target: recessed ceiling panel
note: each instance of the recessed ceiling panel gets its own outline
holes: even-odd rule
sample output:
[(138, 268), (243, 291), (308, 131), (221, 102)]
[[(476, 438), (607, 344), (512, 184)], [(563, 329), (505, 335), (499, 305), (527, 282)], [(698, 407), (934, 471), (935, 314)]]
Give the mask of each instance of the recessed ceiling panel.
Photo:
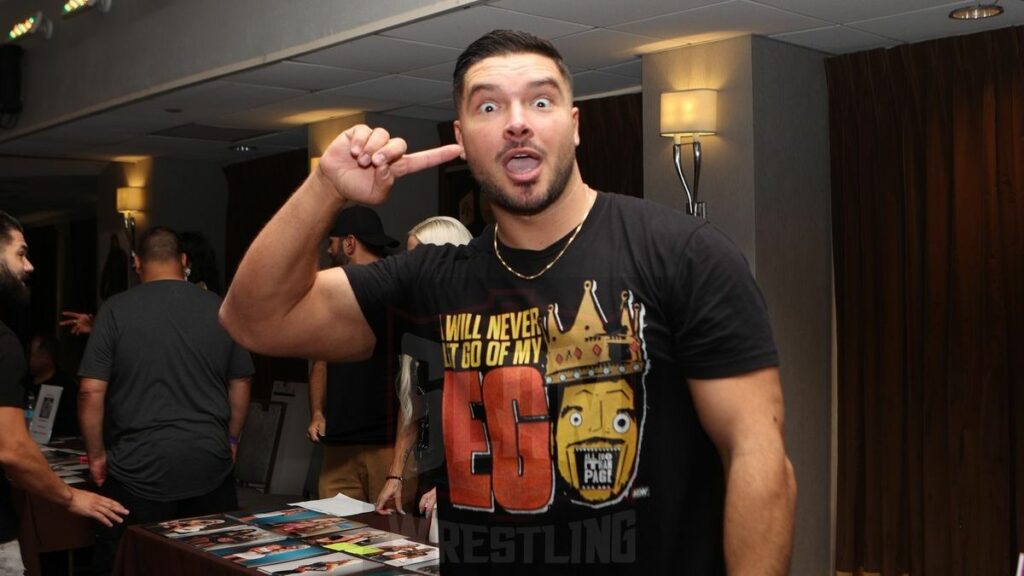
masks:
[(720, 2), (722, 0), (655, 0), (631, 1), (617, 0), (587, 0), (583, 3), (576, 2), (545, 0), (501, 0), (490, 5), (492, 6), (529, 14), (594, 26), (608, 27)]
[(313, 52), (294, 59), (303, 62), (360, 70), (385, 73), (398, 73), (455, 60), (461, 51), (453, 48), (380, 36), (370, 36)]
[(152, 135), (157, 136), (203, 140), (228, 143), (264, 135), (267, 133), (263, 130), (196, 124), (187, 124), (163, 130)]
[(403, 75), (450, 83), (452, 82), (456, 61), (451, 61), (445, 63), (409, 71), (403, 73)]
[(750, 34), (770, 35), (776, 33), (826, 27), (828, 22), (811, 18), (742, 0), (733, 1), (685, 11), (614, 27), (615, 30), (664, 39), (675, 39), (690, 42), (703, 42)]
[(416, 104), (438, 100), (451, 93), (451, 83), (424, 79), (401, 75), (390, 75), (384, 77), (357, 84), (342, 87), (321, 93), (325, 96), (336, 95), (355, 97), (366, 99), (381, 98), (385, 100), (406, 104)]
[(223, 79), (232, 82), (293, 89), (309, 92), (327, 89), (371, 79), (380, 75), (380, 73), (338, 68), (301, 62), (284, 61), (229, 76)]
[(516, 30), (526, 30), (542, 38), (554, 38), (584, 31), (590, 28), (590, 26), (485, 6), (476, 6), (447, 13), (443, 18), (432, 18), (383, 32), (382, 35), (455, 48), (461, 51), (479, 37), (497, 28)]
[(830, 54), (839, 54), (864, 50), (881, 46), (890, 46), (900, 43), (895, 40), (889, 39), (873, 34), (845, 26), (836, 25), (823, 28), (792, 33), (774, 35), (772, 38), (785, 42), (806, 47)]
[(843, 24), (863, 20), (890, 16), (934, 7), (943, 0), (758, 0), (759, 3), (834, 23)]
[(574, 70), (587, 70), (625, 63), (635, 58), (641, 52), (641, 47), (658, 42), (657, 38), (603, 29), (595, 29), (582, 33), (557, 39), (553, 42), (565, 60)]

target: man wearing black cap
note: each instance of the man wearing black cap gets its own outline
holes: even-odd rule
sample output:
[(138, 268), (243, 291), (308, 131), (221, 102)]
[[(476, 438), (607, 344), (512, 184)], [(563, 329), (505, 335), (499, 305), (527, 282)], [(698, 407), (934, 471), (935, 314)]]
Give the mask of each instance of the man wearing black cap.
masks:
[[(370, 360), (355, 363), (337, 364), (314, 360), (310, 375), (310, 402), (311, 420), (307, 433), (311, 441), (323, 443), (324, 453), (319, 482), (320, 498), (332, 497), (339, 492), (366, 502), (372, 502), (386, 482), (393, 451), (395, 426), (394, 355), (389, 353), (387, 344), (378, 343)], [(372, 209), (358, 205), (342, 210), (330, 232), (327, 251), (335, 266), (370, 264), (386, 256), (388, 251), (397, 247), (399, 242), (385, 233), (379, 216)], [(411, 502), (415, 494), (414, 480), (402, 474), (404, 502)], [(383, 318), (367, 318), (372, 324), (383, 325)]]

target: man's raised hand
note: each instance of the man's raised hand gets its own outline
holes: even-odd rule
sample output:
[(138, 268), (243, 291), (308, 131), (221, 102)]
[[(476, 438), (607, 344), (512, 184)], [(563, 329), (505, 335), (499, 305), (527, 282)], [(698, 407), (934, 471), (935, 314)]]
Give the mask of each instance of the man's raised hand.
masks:
[(459, 145), (447, 145), (406, 155), (407, 144), (402, 138), (392, 138), (386, 130), (358, 124), (341, 133), (328, 147), (321, 158), (318, 168), (319, 176), (333, 187), (342, 199), (367, 204), (380, 204), (386, 199), (396, 178), (442, 164), (458, 157), (462, 149)]

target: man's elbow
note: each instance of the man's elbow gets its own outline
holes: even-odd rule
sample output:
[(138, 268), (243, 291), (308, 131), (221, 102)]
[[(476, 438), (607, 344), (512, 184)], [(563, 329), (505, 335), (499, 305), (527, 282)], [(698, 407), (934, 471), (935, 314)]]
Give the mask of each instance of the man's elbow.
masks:
[(218, 319), (220, 324), (228, 333), (236, 343), (238, 343), (247, 349), (249, 349), (242, 341), (245, 337), (247, 332), (235, 309), (230, 300), (230, 293), (220, 307), (218, 313)]
[(218, 311), (218, 321), (234, 342), (246, 350), (257, 353), (268, 353), (270, 346), (264, 339), (259, 337), (259, 325), (256, 320), (247, 319), (237, 306), (232, 304), (229, 294)]

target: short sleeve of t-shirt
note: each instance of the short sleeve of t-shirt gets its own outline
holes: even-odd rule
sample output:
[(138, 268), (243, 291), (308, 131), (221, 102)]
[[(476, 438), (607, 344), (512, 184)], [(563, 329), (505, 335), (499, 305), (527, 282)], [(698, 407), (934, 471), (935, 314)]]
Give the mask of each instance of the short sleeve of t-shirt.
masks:
[(25, 395), (23, 381), (25, 377), (27, 366), (23, 350), (15, 334), (0, 323), (0, 406), (16, 407), (23, 408)]
[(233, 343), (228, 375), (229, 379), (245, 378), (253, 375), (255, 371), (253, 361), (250, 353), (236, 343)]
[(423, 246), (421, 249), (381, 259), (371, 264), (348, 266), (344, 268), (354, 294), (367, 321), (385, 317), (385, 310), (389, 305), (407, 310), (413, 307), (413, 303), (406, 299), (415, 296), (414, 291), (407, 291), (406, 287), (414, 283), (418, 274), (417, 270), (430, 265), (424, 261), (430, 259), (431, 255), (436, 256), (440, 249), (434, 246)]
[(103, 305), (97, 315), (93, 324), (93, 329), (89, 337), (78, 374), (82, 378), (89, 378), (109, 382), (114, 364), (114, 345), (116, 338), (116, 324), (110, 305)]
[(751, 273), (747, 262), (737, 247), (712, 225), (703, 225), (687, 239), (673, 285), (678, 292), (673, 333), (676, 356), (685, 368), (687, 377), (711, 379), (735, 376), (779, 363), (764, 298)]

